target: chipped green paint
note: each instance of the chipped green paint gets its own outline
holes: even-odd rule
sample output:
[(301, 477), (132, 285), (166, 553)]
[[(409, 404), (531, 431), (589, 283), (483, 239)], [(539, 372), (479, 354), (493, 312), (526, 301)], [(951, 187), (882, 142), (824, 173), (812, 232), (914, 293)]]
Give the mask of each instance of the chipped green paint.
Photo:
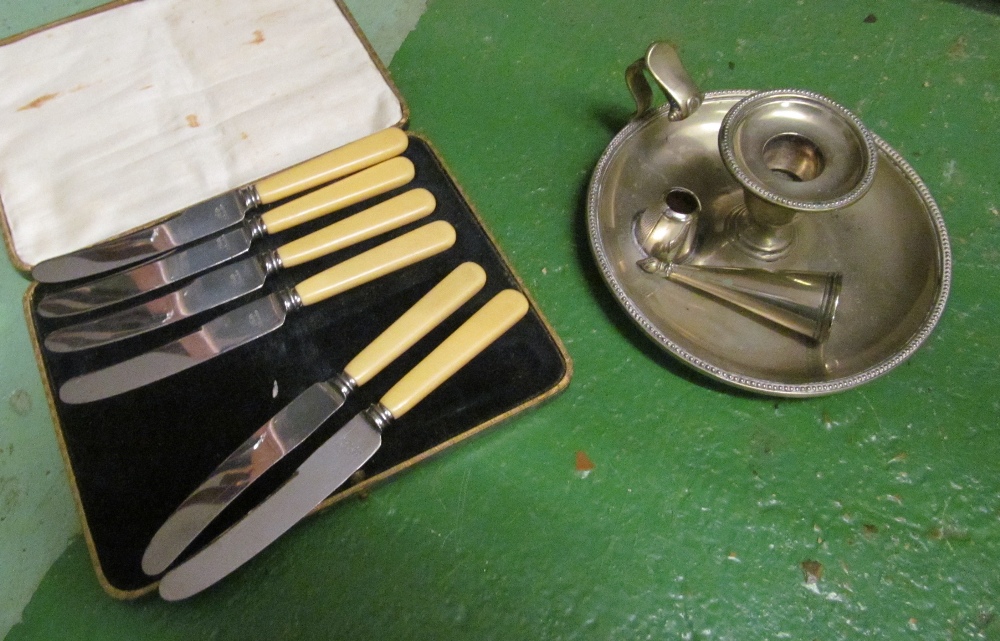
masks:
[(0, 570), (5, 578), (0, 583), (0, 638), (20, 619), (21, 611), (50, 565), (62, 553), (71, 537), (80, 530), (66, 478), (22, 312), (21, 300), (27, 285), (4, 257), (0, 271), (0, 334), (3, 338), (0, 348), (0, 493)]
[(393, 57), (409, 33), (416, 27), (421, 15), (426, 11), (426, 0), (348, 0), (346, 3), (355, 19), (361, 27), (379, 58), (387, 65), (391, 63)]

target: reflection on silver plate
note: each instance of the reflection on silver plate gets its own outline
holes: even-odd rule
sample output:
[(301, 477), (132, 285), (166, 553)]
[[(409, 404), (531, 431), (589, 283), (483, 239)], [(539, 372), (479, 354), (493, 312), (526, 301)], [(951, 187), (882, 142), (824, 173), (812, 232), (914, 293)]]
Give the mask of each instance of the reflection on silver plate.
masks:
[(698, 195), (702, 208), (698, 225), (698, 250), (687, 264), (711, 266), (760, 267), (761, 263), (736, 246), (727, 230), (728, 219), (743, 201), (743, 190), (723, 163), (719, 150), (719, 131), (724, 115), (751, 91), (706, 93), (704, 103), (684, 120), (668, 120), (669, 104), (629, 124), (615, 137), (600, 160), (591, 181), (587, 217), (592, 250), (607, 285), (630, 316), (657, 344), (685, 363), (710, 376), (736, 387), (779, 396), (817, 396), (854, 388), (897, 367), (925, 342), (943, 312), (950, 284), (951, 254), (943, 219), (926, 187), (907, 163), (879, 137), (873, 136), (878, 149), (876, 175), (870, 190), (857, 202), (837, 211), (800, 214), (796, 221), (795, 250), (768, 263), (767, 269), (832, 271), (842, 274), (840, 301), (828, 339), (818, 344), (780, 328), (728, 304), (642, 270), (636, 263), (645, 258), (632, 229), (638, 213), (660, 201), (671, 188), (687, 189)]

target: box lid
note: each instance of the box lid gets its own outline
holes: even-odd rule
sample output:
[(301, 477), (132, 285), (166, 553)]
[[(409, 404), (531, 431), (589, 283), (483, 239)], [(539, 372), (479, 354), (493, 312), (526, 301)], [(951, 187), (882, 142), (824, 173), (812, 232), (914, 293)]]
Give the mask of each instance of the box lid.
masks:
[(248, 183), (383, 128), (406, 122), (406, 109), (385, 70), (343, 6), (332, 0), (247, 0), (237, 3), (205, 3), (198, 0), (146, 0), (139, 2), (113, 3), (40, 31), (6, 40), (0, 47), (0, 154), (0, 196), (6, 241), (14, 264), (20, 269), (154, 222), (190, 205)]

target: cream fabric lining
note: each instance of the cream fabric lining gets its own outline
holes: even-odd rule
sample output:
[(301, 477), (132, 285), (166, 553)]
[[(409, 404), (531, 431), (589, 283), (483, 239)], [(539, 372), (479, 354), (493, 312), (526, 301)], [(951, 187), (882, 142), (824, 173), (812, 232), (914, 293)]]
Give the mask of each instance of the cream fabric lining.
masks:
[(142, 0), (57, 26), (0, 48), (0, 194), (15, 255), (26, 266), (112, 237), (401, 121), (402, 106), (334, 0)]

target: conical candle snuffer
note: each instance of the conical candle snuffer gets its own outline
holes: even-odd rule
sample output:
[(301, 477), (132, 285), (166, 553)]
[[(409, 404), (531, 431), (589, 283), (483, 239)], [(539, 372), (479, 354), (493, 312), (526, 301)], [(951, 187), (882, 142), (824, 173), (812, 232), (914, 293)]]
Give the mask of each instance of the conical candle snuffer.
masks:
[(838, 273), (812, 271), (774, 270), (736, 267), (714, 267), (669, 263), (650, 257), (638, 262), (639, 267), (646, 271), (720, 299), (756, 316), (769, 321), (819, 343), (828, 338), (839, 298), (842, 278)]
[(841, 287), (841, 276), (835, 272), (772, 270), (740, 267), (712, 267), (682, 263), (696, 251), (697, 221), (701, 207), (699, 199), (691, 190), (674, 187), (665, 192), (663, 201), (641, 211), (634, 220), (634, 235), (640, 247), (648, 257), (638, 262), (638, 266), (648, 273), (656, 274), (727, 302), (743, 310), (818, 342), (826, 341), (834, 318)]

